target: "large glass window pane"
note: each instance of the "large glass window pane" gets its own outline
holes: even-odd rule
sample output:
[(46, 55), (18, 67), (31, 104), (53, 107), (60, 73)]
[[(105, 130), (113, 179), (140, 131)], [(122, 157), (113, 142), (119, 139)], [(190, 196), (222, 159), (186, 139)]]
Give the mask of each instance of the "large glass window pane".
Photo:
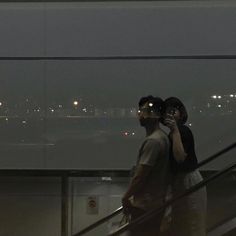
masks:
[(43, 62), (29, 61), (0, 61), (0, 69), (1, 73), (0, 80), (0, 144), (0, 164), (1, 168), (45, 168), (44, 154), (45, 142), (45, 128), (44, 124), (45, 110), (45, 93), (44, 64)]
[[(189, 111), (189, 119), (187, 123), (194, 133), (197, 153), (200, 161), (236, 140), (233, 130), (235, 123), (236, 92), (235, 71), (235, 60), (127, 60), (99, 61), (93, 60), (91, 61), (53, 61), (47, 62), (46, 74), (47, 114), (47, 137), (49, 142), (54, 144), (47, 153), (47, 167), (68, 168), (129, 168), (135, 161), (138, 147), (145, 135), (144, 131), (140, 126), (136, 116), (138, 100), (143, 96), (150, 95), (159, 96), (164, 99), (170, 96), (177, 96), (183, 101)], [(232, 153), (212, 165), (207, 168), (216, 168), (229, 161), (233, 158)]]

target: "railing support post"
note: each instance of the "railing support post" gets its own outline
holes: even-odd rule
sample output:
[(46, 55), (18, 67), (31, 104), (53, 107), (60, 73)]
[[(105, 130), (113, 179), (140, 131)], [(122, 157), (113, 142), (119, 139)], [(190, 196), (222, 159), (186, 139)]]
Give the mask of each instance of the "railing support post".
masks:
[(62, 175), (61, 180), (61, 236), (69, 236), (68, 233), (68, 224), (69, 206), (69, 179), (67, 175), (65, 174), (66, 175)]

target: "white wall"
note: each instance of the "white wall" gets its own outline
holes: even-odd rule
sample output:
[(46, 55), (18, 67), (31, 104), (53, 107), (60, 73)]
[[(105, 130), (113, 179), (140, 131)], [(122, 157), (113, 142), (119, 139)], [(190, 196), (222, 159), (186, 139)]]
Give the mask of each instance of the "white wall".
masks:
[(1, 208), (0, 217), (0, 235), (9, 236), (33, 235), (42, 236), (59, 236), (61, 231), (60, 225), (61, 221), (61, 212), (60, 208), (61, 204), (61, 200), (60, 179), (54, 178), (50, 178), (11, 177), (1, 177), (0, 182), (1, 186), (0, 203)]
[[(61, 236), (61, 187), (59, 178), (51, 177), (1, 177), (0, 182), (0, 236)], [(128, 178), (112, 178), (112, 181), (105, 181), (98, 177), (79, 177), (70, 179), (69, 204), (68, 221), (69, 219), (68, 235), (72, 235), (101, 218), (111, 213), (121, 205), (121, 199), (129, 181)], [(207, 185), (208, 199), (208, 228), (211, 228), (226, 219), (230, 219), (231, 216), (235, 217), (236, 204), (235, 203), (235, 196), (236, 192), (235, 185), (236, 178), (235, 171), (234, 171), (214, 181)], [(121, 216), (113, 218), (108, 224), (103, 225), (85, 235), (94, 236), (106, 235), (111, 227), (112, 223), (118, 223)], [(97, 196), (98, 211), (94, 214), (89, 214), (87, 199), (92, 196)]]
[[(36, 177), (1, 177), (0, 182), (1, 187), (0, 192), (0, 235), (9, 236), (61, 236), (61, 191), (60, 178)], [(68, 235), (72, 235), (76, 233), (80, 230), (101, 218), (109, 214), (121, 206), (121, 198), (127, 186), (128, 178), (117, 178), (110, 182), (102, 181), (101, 178), (72, 178), (70, 181), (69, 198), (68, 227)], [(88, 234), (91, 236), (107, 234), (112, 223), (120, 220), (120, 217), (113, 218), (111, 222), (105, 224)], [(87, 211), (88, 206), (87, 199), (91, 196), (97, 196), (98, 212), (95, 214), (89, 214)]]

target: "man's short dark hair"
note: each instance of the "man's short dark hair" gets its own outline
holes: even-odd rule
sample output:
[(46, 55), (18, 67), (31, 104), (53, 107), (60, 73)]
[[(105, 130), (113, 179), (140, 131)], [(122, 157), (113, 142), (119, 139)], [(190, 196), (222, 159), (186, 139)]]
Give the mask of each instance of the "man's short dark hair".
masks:
[(164, 101), (159, 97), (153, 97), (152, 95), (148, 95), (150, 96), (142, 97), (139, 101), (139, 107), (140, 107), (147, 103), (147, 102), (152, 104), (152, 106), (150, 106), (150, 110), (151, 110), (158, 114), (162, 114), (162, 113), (164, 109)]

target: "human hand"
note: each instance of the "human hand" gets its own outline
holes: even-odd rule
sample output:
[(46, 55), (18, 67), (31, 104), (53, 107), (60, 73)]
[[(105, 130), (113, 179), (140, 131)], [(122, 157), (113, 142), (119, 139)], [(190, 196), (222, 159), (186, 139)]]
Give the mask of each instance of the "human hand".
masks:
[(128, 198), (122, 198), (122, 202), (123, 210), (124, 214), (127, 215), (130, 213), (130, 209), (132, 208), (132, 204)]
[(167, 114), (164, 120), (164, 125), (165, 125), (172, 131), (176, 130), (177, 128), (178, 130), (178, 127), (175, 119), (173, 115), (171, 114)]

